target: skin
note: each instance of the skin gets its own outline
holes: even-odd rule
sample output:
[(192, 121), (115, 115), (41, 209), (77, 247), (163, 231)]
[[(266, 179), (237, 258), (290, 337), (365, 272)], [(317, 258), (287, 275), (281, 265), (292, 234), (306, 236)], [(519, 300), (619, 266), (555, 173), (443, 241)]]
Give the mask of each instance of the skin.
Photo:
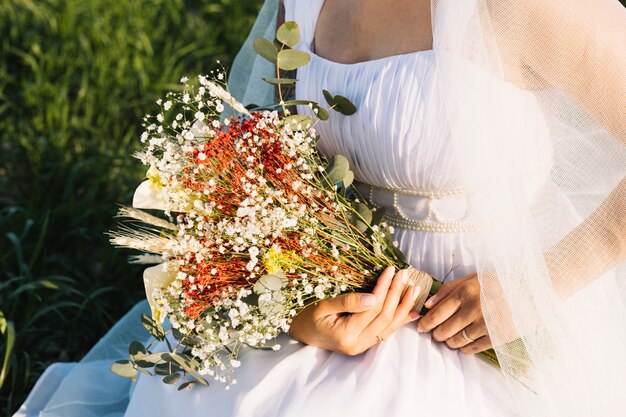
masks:
[[(623, 110), (626, 106), (626, 96), (622, 89), (609, 87), (626, 85), (626, 48), (618, 47), (615, 41), (626, 38), (626, 13), (617, 2), (610, 0), (585, 1), (581, 0), (547, 2), (540, 0), (488, 0), (484, 3), (497, 24), (494, 28), (506, 79), (521, 88), (538, 89), (553, 86), (564, 92), (619, 141), (626, 144), (626, 125), (623, 121)], [(355, 63), (432, 48), (432, 34), (430, 0), (326, 0), (322, 8), (315, 31), (315, 53), (327, 59), (341, 63)], [(348, 294), (332, 300), (325, 300), (305, 309), (295, 318), (290, 331), (293, 337), (305, 343), (350, 355), (359, 354), (379, 342), (376, 336), (386, 338), (405, 323), (419, 318), (407, 310), (405, 300), (399, 297), (398, 275), (390, 281), (390, 272), (386, 269), (374, 291), (375, 303), (361, 304), (367, 298), (362, 294)], [(626, 259), (626, 216), (619, 215), (626, 200), (626, 180), (623, 180), (594, 213), (545, 254), (546, 266), (553, 280), (555, 293), (565, 299), (601, 274)], [(419, 320), (417, 327), (419, 332), (432, 332), (433, 339), (470, 355), (492, 347), (480, 304), (481, 288), (476, 273), (443, 285), (438, 294), (427, 302), (430, 312)], [(496, 16), (516, 16), (516, 22), (498, 21)], [(573, 267), (579, 269), (578, 280), (568, 279)], [(473, 341), (468, 342), (462, 334), (463, 328)], [(507, 323), (507, 312), (503, 311), (503, 322)], [(595, 260), (581, 264), (581, 259)], [(508, 13), (497, 12), (508, 9)]]
[(419, 316), (417, 312), (410, 311), (420, 291), (419, 287), (410, 287), (403, 296), (403, 291), (406, 286), (406, 271), (402, 270), (396, 273), (394, 267), (388, 267), (381, 275), (376, 286), (371, 294), (361, 293), (345, 294), (332, 299), (323, 300), (305, 309), (295, 317), (290, 328), (291, 336), (304, 343), (348, 355), (358, 355), (383, 340), (391, 335), (406, 323), (416, 320)]

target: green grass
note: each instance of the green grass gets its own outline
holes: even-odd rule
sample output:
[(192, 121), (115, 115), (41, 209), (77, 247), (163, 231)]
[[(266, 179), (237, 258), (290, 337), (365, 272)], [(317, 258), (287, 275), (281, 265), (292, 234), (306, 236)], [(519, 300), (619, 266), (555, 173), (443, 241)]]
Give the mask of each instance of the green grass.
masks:
[(140, 268), (128, 266), (125, 253), (111, 247), (104, 233), (113, 227), (118, 203), (128, 203), (145, 170), (131, 155), (138, 145), (141, 116), (155, 110), (154, 99), (174, 87), (181, 76), (208, 72), (219, 58), (227, 65), (247, 35), (261, 2), (248, 0), (7, 0), (0, 2), (0, 309), (7, 322), (0, 318), (0, 365), (3, 361), (11, 328), (15, 328), (14, 347), (8, 356), (6, 377), (0, 389), (0, 415), (11, 415), (21, 403), (40, 374), (50, 362), (78, 360), (126, 310), (143, 297)]

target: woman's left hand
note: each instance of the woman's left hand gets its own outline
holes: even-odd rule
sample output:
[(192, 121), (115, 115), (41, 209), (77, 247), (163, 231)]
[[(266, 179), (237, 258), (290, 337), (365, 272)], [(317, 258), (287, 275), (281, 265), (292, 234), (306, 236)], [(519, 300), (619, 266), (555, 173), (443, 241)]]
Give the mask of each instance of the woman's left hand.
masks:
[(431, 310), (419, 321), (418, 332), (425, 332), (432, 331), (432, 336), (436, 341), (444, 342), (451, 348), (459, 348), (464, 353), (473, 354), (483, 351), (492, 347), (481, 309), (480, 300), (480, 285), (476, 274), (472, 274), (465, 277), (443, 285), (436, 295), (430, 298), (424, 305)]

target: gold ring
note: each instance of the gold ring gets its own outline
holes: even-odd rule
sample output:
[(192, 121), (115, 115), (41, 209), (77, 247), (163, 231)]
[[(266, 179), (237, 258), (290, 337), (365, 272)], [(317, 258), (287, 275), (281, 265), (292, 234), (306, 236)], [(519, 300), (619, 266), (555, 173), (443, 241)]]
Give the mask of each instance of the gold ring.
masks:
[(462, 331), (462, 335), (467, 343), (471, 343), (472, 342), (476, 340), (474, 339), (470, 338), (466, 332), (466, 329), (463, 329)]
[(378, 343), (382, 343), (384, 341), (383, 337), (382, 339), (379, 335), (376, 335), (376, 337), (378, 341)]

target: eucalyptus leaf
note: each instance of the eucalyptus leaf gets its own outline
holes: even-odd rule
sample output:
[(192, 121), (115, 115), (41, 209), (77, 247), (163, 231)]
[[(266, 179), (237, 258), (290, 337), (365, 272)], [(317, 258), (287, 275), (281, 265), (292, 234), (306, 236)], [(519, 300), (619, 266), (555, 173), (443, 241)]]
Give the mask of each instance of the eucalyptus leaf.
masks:
[(283, 286), (283, 279), (275, 274), (271, 274), (269, 275), (265, 275), (258, 279), (254, 285), (253, 290), (256, 294), (260, 294), (271, 291), (279, 291)]
[(164, 331), (161, 325), (156, 321), (147, 315), (142, 313), (141, 317), (141, 321), (144, 326), (153, 337), (159, 341), (163, 341), (165, 337)]
[(328, 120), (329, 118), (329, 114), (327, 110), (317, 105), (314, 105), (314, 110), (317, 117), (321, 120)]
[(198, 373), (199, 363), (188, 355), (175, 353), (166, 353), (169, 357), (181, 366), (184, 370), (186, 372), (196, 379), (200, 384), (208, 386), (208, 382)]
[(258, 304), (258, 302), (259, 294), (253, 293), (245, 297), (241, 298), (242, 301), (249, 305), (253, 306), (257, 306)]
[(373, 216), (371, 211), (366, 204), (358, 202), (353, 202), (352, 205), (354, 212), (352, 213), (350, 222), (360, 231), (364, 233), (367, 231), (370, 226)]
[(277, 64), (280, 69), (288, 71), (294, 70), (305, 65), (309, 62), (311, 58), (309, 54), (305, 52), (299, 50), (293, 49), (281, 50), (283, 51), (278, 52), (277, 60)]
[(262, 296), (259, 300), (259, 310), (264, 314), (270, 316), (278, 314), (283, 310), (284, 306), (284, 295), (280, 292), (274, 292), (271, 299), (263, 299)]
[(296, 115), (291, 115), (287, 117), (284, 119), (284, 123), (287, 123), (292, 125), (293, 126), (301, 125), (303, 129), (304, 128), (312, 123), (312, 120), (310, 116), (301, 114), (294, 114)]
[(340, 182), (344, 179), (347, 174), (349, 170), (349, 163), (346, 157), (338, 154), (339, 155), (334, 155), (328, 166), (326, 170), (327, 175), (332, 183), (335, 184)]
[(298, 43), (300, 39), (300, 32), (299, 27), (297, 23), (293, 21), (287, 21), (281, 25), (278, 29), (276, 33), (276, 38), (282, 43), (290, 47), (294, 47)]
[(373, 218), (373, 214), (372, 212), (366, 204), (359, 202), (354, 201), (356, 202), (351, 203), (354, 210), (363, 221), (370, 225)]
[(263, 77), (262, 79), (266, 82), (273, 85), (294, 85), (298, 81), (297, 79), (289, 78), (271, 78)]
[(188, 381), (179, 385), (178, 390), (178, 391), (189, 390), (197, 383), (194, 381)]
[(334, 96), (335, 104), (334, 110), (335, 109), (342, 114), (348, 116), (354, 114), (357, 110), (355, 105), (351, 101), (345, 97), (340, 95)]
[(277, 62), (278, 54), (278, 49), (275, 44), (271, 41), (267, 39), (263, 38), (256, 38), (253, 43), (253, 48), (260, 56), (264, 58), (268, 61), (274, 64)]
[(327, 102), (330, 106), (334, 106), (335, 105), (335, 101), (334, 97), (329, 91), (324, 89), (323, 92), (324, 97)]
[(135, 364), (139, 367), (144, 368), (148, 368), (156, 365), (163, 362), (161, 356), (163, 352), (159, 352), (157, 353), (151, 353), (144, 356), (138, 359), (134, 359)]
[(374, 211), (372, 211), (372, 219), (370, 223), (371, 226), (377, 226), (381, 223), (385, 213), (386, 209), (383, 207), (379, 207)]
[(136, 368), (136, 372), (137, 371), (147, 376), (153, 376), (155, 375), (151, 372), (145, 369), (140, 368)]
[(128, 349), (130, 357), (135, 361), (149, 354), (149, 353), (145, 347), (141, 343), (137, 341), (133, 341), (129, 346), (129, 349)]
[(344, 188), (346, 188), (350, 186), (353, 182), (355, 177), (354, 174), (354, 172), (350, 170), (349, 169), (347, 173), (344, 177), (342, 181), (342, 184)]
[(288, 100), (283, 103), (287, 106), (296, 105), (317, 105), (317, 103), (313, 101), (309, 100)]
[(120, 376), (128, 378), (136, 378), (137, 371), (133, 365), (129, 360), (121, 360), (115, 362), (111, 365), (110, 370), (114, 373)]
[(171, 374), (166, 376), (162, 379), (163, 383), (168, 384), (174, 384), (178, 382), (180, 378), (180, 374), (178, 373), (173, 373)]
[(177, 363), (168, 362), (170, 363), (160, 363), (156, 365), (155, 365), (154, 369), (156, 374), (162, 376), (169, 375), (175, 372), (179, 372), (183, 370), (182, 369)]

